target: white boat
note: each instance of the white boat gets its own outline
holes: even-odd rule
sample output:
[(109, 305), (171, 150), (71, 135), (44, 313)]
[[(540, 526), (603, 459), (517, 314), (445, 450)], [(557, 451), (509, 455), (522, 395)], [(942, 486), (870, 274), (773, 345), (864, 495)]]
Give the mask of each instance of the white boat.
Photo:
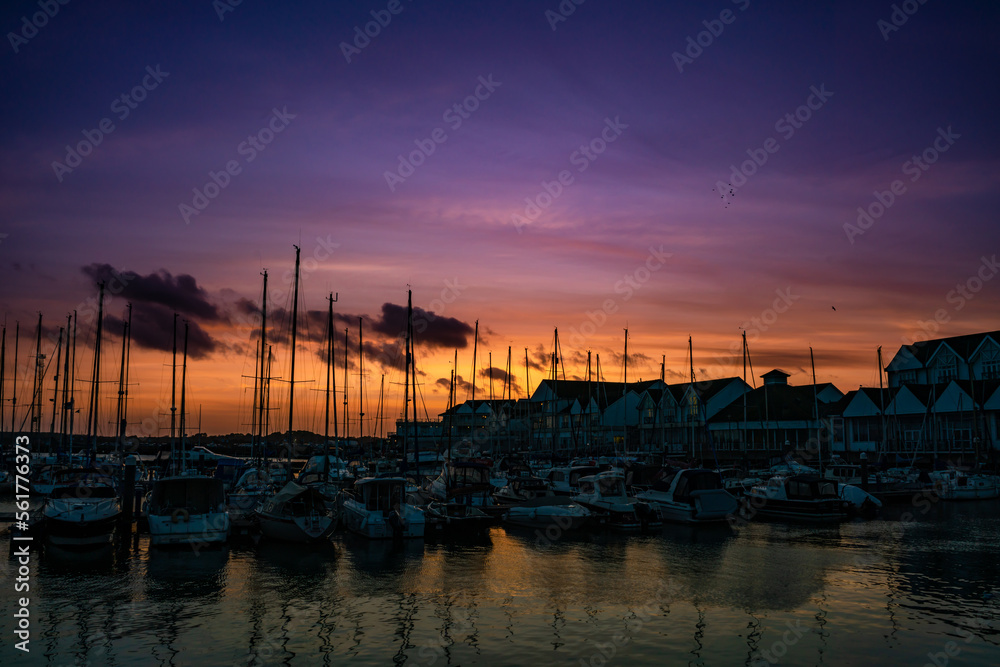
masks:
[(228, 539), (231, 523), (226, 504), (223, 482), (216, 478), (193, 474), (184, 474), (156, 480), (146, 498), (146, 514), (149, 526), (151, 544), (155, 546), (184, 545), (214, 545), (223, 543)]
[(52, 544), (63, 546), (90, 546), (106, 544), (112, 541), (114, 530), (121, 513), (121, 503), (113, 480), (106, 472), (93, 468), (76, 468), (57, 471), (53, 478), (53, 488), (43, 507), (47, 538)]
[(665, 521), (693, 524), (723, 521), (735, 515), (738, 509), (738, 501), (724, 486), (721, 476), (718, 472), (705, 469), (683, 469), (678, 471), (671, 477), (659, 480), (649, 490), (639, 493), (636, 497), (657, 507)]
[(563, 531), (578, 530), (594, 522), (594, 514), (585, 507), (565, 496), (554, 496), (540, 496), (509, 507), (507, 514), (504, 518), (504, 523), (529, 528), (546, 528), (554, 525)]
[(930, 473), (930, 477), (935, 484), (935, 488), (943, 499), (950, 500), (968, 500), (991, 499), (1000, 497), (1000, 476), (975, 473), (954, 469), (949, 469)]
[(607, 471), (584, 477), (579, 480), (579, 491), (572, 499), (589, 510), (605, 517), (607, 528), (630, 532), (662, 527), (662, 520), (657, 509), (648, 503), (627, 495), (622, 474), (614, 471)]
[(814, 474), (785, 475), (776, 475), (763, 484), (752, 487), (748, 493), (741, 509), (748, 519), (758, 514), (767, 517), (799, 519), (821, 521), (833, 521), (847, 519), (849, 512), (849, 503), (840, 497), (836, 481), (824, 479)]
[(269, 539), (291, 542), (309, 543), (326, 541), (336, 528), (336, 515), (327, 509), (323, 495), (318, 490), (308, 487), (302, 486), (295, 482), (288, 482), (277, 494), (265, 500), (257, 510), (257, 514), (262, 534)]
[(425, 532), (425, 515), (421, 510), (405, 501), (406, 479), (399, 477), (365, 478), (357, 481), (352, 489), (342, 491), (340, 504), (342, 517), (346, 528), (369, 539), (406, 538), (416, 538), (423, 537)]

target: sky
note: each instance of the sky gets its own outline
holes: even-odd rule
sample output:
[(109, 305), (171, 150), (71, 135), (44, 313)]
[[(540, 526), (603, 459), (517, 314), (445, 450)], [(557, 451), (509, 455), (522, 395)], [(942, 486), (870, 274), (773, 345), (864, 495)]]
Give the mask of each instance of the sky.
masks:
[[(918, 340), (997, 329), (1000, 126), (996, 123), (1000, 6), (989, 2), (688, 2), (528, 1), (274, 3), (261, 0), (149, 3), (16, 0), (3, 5), (0, 183), (0, 305), (6, 329), (5, 429), (16, 390), (18, 429), (27, 417), (38, 316), (41, 312), (46, 369), (43, 423), (49, 424), (59, 328), (77, 310), (76, 407), (86, 406), (92, 381), (98, 283), (107, 284), (97, 420), (101, 432), (112, 433), (126, 304), (132, 304), (128, 431), (161, 436), (169, 422), (174, 312), (188, 329), (187, 422), (209, 433), (249, 432), (265, 269), (272, 364), (271, 421), (275, 431), (287, 427), (295, 244), (301, 252), (294, 428), (324, 432), (327, 295), (335, 294), (337, 391), (343, 393), (346, 334), (349, 434), (389, 432), (402, 411), (402, 344), (408, 289), (415, 309), (420, 416), (438, 414), (446, 405), (456, 350), (459, 400), (470, 397), (475, 347), (476, 398), (502, 395), (509, 351), (513, 397), (526, 395), (548, 372), (556, 328), (565, 377), (586, 378), (588, 352), (606, 380), (621, 381), (628, 329), (628, 378), (684, 380), (743, 375), (742, 332), (746, 332), (753, 374), (783, 368), (794, 385), (811, 383), (810, 346), (818, 379), (848, 390), (878, 384), (877, 347), (888, 361), (900, 346)], [(15, 388), (14, 339), (20, 329)]]

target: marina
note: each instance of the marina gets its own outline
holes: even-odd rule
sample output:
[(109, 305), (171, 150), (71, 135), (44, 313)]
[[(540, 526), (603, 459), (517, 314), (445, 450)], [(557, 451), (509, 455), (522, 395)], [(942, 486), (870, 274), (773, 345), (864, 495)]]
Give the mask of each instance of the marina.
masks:
[[(953, 642), (962, 650), (955, 664), (992, 665), (1000, 661), (1000, 572), (995, 568), (1000, 500), (967, 503), (933, 502), (924, 513), (911, 507), (892, 508), (879, 519), (814, 526), (777, 522), (751, 522), (739, 528), (668, 525), (656, 534), (564, 533), (494, 527), (482, 538), (444, 542), (367, 540), (350, 533), (337, 533), (328, 544), (307, 547), (265, 542), (198, 550), (153, 548), (147, 535), (82, 553), (53, 546), (35, 551), (32, 558), (35, 635), (31, 664), (201, 665), (358, 664), (466, 665), (471, 664), (524, 665), (545, 654), (556, 665), (602, 664), (600, 658), (620, 664), (866, 664), (874, 654), (894, 663), (923, 665)], [(0, 631), (11, 636), (11, 599), (4, 595)], [(0, 569), (9, 581), (15, 561), (3, 559)]]

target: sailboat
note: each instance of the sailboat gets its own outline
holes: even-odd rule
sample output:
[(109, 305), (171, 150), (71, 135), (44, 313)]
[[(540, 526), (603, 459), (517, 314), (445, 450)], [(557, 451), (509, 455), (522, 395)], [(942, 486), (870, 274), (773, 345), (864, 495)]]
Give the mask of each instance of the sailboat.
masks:
[[(269, 539), (296, 542), (317, 542), (326, 540), (335, 530), (337, 521), (336, 507), (330, 508), (330, 499), (317, 488), (303, 485), (296, 481), (288, 481), (277, 494), (265, 500), (256, 511), (262, 534)], [(295, 376), (294, 369), (298, 298), (299, 246), (294, 246), (296, 251), (294, 297), (291, 327), (291, 367), (288, 434), (290, 452), (292, 443), (293, 407)]]
[[(179, 474), (166, 477), (155, 481), (146, 498), (146, 511), (152, 546), (183, 545), (214, 545), (223, 543), (228, 539), (231, 523), (227, 509), (223, 480), (184, 470), (186, 458), (183, 454), (185, 447), (185, 421), (188, 324), (185, 322), (180, 418), (181, 470)], [(176, 382), (175, 363), (172, 372), (172, 384)], [(176, 350), (176, 321), (175, 317), (174, 338)]]
[[(61, 546), (92, 546), (106, 544), (112, 540), (115, 527), (121, 512), (121, 504), (115, 482), (109, 474), (96, 468), (71, 467), (52, 470), (51, 487), (43, 507), (47, 538), (51, 543)], [(102, 335), (104, 283), (99, 283), (99, 302), (94, 361), (94, 374), (91, 401), (91, 413), (88, 424), (88, 434), (91, 444), (89, 458), (92, 462), (96, 451), (96, 437), (99, 376)], [(39, 315), (38, 349), (35, 355), (40, 357), (41, 325), (41, 313)]]

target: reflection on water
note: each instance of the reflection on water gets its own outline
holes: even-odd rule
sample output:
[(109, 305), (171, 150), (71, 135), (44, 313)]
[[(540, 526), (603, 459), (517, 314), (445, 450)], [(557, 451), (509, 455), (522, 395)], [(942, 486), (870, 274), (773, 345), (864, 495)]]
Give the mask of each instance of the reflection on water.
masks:
[[(1000, 501), (936, 505), (925, 514), (906, 516), (902, 508), (877, 521), (815, 527), (778, 523), (752, 523), (740, 529), (668, 526), (658, 535), (581, 534), (548, 541), (531, 531), (495, 528), (486, 536), (471, 540), (374, 542), (343, 534), (322, 547), (265, 543), (201, 551), (149, 549), (148, 537), (83, 552), (47, 547), (32, 553), (32, 664), (185, 665), (382, 664), (439, 665), (608, 664), (754, 665), (769, 661), (798, 665), (890, 662), (923, 665), (953, 642), (961, 664), (1000, 664), (1000, 573), (996, 567), (1000, 536)], [(13, 591), (8, 583), (2, 595), (0, 661), (24, 660), (11, 646)], [(10, 582), (15, 561), (0, 562), (5, 582)]]

